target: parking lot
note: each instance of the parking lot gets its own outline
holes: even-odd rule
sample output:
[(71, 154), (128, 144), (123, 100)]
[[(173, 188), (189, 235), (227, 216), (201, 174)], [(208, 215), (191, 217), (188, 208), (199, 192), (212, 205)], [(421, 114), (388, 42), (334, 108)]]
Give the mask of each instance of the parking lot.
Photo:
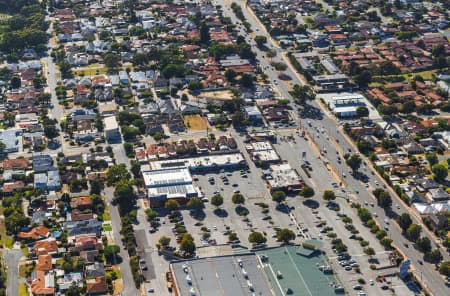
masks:
[[(353, 291), (354, 288), (359, 289), (359, 281), (364, 278), (365, 284), (360, 287), (371, 295), (386, 295), (382, 288), (385, 284), (376, 282), (377, 276), (389, 272), (395, 272), (394, 267), (382, 271), (370, 269), (369, 259), (377, 258), (376, 267), (389, 267), (388, 254), (368, 228), (361, 226), (355, 210), (351, 208), (346, 198), (352, 199), (352, 194), (344, 194), (343, 198), (338, 197), (335, 202), (339, 207), (339, 211), (328, 208), (321, 197), (323, 190), (330, 189), (335, 181), (324, 166), (314, 156), (310, 144), (298, 135), (295, 141), (283, 141), (276, 144), (275, 148), (283, 159), (287, 159), (308, 183), (312, 184), (316, 192), (315, 198), (307, 199), (297, 196), (288, 196), (285, 206), (277, 209), (276, 203), (271, 200), (270, 194), (262, 177), (262, 170), (248, 160), (248, 155), (244, 152), (250, 170), (221, 171), (202, 174), (193, 174), (195, 184), (201, 188), (204, 198), (204, 209), (199, 213), (185, 209), (180, 212), (179, 225), (194, 237), (197, 247), (219, 244), (234, 243), (250, 248), (247, 236), (253, 231), (263, 232), (267, 239), (266, 246), (278, 246), (276, 239), (276, 227), (293, 229), (297, 236), (294, 242), (301, 243), (305, 239), (314, 238), (324, 242), (323, 249), (329, 256), (330, 264), (338, 274), (343, 274), (343, 283), (347, 291)], [(148, 235), (154, 246), (161, 236), (171, 237), (171, 246), (177, 246), (177, 225), (169, 221), (168, 217), (162, 217), (160, 229)], [(364, 255), (364, 248), (341, 219), (344, 214), (353, 220), (359, 236), (367, 240), (375, 252), (374, 256)], [(348, 248), (347, 252), (350, 256), (345, 263), (333, 249), (328, 233), (335, 233)], [(301, 170), (301, 153), (305, 149), (313, 167), (311, 180)], [(236, 211), (237, 205), (233, 204), (232, 195), (240, 192), (245, 198), (245, 203), (240, 210), (246, 209), (247, 215), (242, 216)], [(219, 193), (224, 198), (219, 212), (211, 202), (211, 197)], [(401, 281), (395, 285), (402, 289), (406, 286)], [(236, 136), (238, 146), (243, 144), (242, 139)]]

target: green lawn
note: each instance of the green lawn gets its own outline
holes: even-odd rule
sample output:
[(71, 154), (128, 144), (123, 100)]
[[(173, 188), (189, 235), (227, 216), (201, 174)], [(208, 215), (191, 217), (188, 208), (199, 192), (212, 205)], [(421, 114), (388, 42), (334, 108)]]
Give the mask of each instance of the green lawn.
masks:
[(27, 257), (29, 253), (29, 251), (28, 247), (24, 246), (25, 247), (21, 247), (21, 249), (23, 253), (24, 256)]
[(448, 169), (449, 169), (449, 166), (447, 160), (443, 160), (439, 163), (442, 165)]
[(104, 224), (102, 225), (103, 231), (112, 231), (112, 228), (110, 224)]
[[(6, 231), (4, 219), (0, 219), (0, 244), (7, 248), (12, 248), (13, 246), (13, 239), (9, 236), (6, 233)], [(3, 215), (3, 209), (4, 208), (0, 207), (0, 215)]]
[(28, 296), (29, 294), (26, 287), (24, 283), (20, 283), (19, 286), (18, 293), (19, 291), (19, 296)]
[(112, 274), (116, 274), (115, 275), (117, 279), (121, 279), (122, 278), (121, 271), (119, 270), (113, 269), (115, 270), (109, 270), (105, 273), (112, 275)]

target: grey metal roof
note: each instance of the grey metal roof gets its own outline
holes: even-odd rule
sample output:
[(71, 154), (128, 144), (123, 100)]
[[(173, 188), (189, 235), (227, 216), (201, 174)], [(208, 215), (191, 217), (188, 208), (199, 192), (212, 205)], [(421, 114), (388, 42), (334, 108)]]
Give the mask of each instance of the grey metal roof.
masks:
[[(180, 293), (180, 295), (185, 295), (232, 296), (263, 295), (272, 295), (270, 287), (255, 255), (249, 253), (248, 255), (217, 257), (192, 260), (172, 263), (172, 266)], [(248, 281), (253, 286), (253, 292), (249, 288)], [(242, 263), (242, 268), (239, 264), (239, 259)], [(187, 282), (190, 278), (190, 283)], [(183, 268), (187, 266), (187, 269)]]

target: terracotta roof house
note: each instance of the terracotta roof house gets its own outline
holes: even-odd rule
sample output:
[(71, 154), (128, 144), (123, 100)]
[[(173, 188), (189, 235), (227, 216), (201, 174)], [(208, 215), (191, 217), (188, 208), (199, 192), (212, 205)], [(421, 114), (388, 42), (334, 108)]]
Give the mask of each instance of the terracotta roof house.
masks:
[(55, 239), (50, 239), (46, 240), (38, 241), (34, 244), (33, 249), (36, 255), (47, 254), (57, 254), (58, 252), (58, 248), (57, 243)]
[(78, 210), (80, 209), (73, 209), (70, 214), (70, 217), (71, 221), (79, 221), (92, 219), (94, 218), (94, 214), (92, 212), (88, 212), (86, 213), (83, 211)]
[(44, 226), (38, 226), (36, 227), (35, 227), (28, 232), (19, 232), (18, 236), (17, 234), (18, 239), (27, 240), (34, 240), (34, 241), (42, 239), (47, 238), (50, 236), (50, 229)]
[(0, 167), (4, 169), (5, 170), (24, 170), (30, 167), (30, 159), (28, 158), (19, 158), (15, 159), (7, 159), (0, 163)]
[(80, 210), (87, 209), (91, 208), (92, 204), (92, 201), (90, 197), (88, 196), (82, 196), (78, 197), (72, 198), (70, 204), (72, 209), (78, 209)]
[(106, 279), (103, 275), (103, 277), (97, 277), (93, 279), (90, 279), (86, 280), (86, 293), (89, 295), (93, 295), (106, 293), (107, 292), (107, 288)]
[(3, 184), (2, 190), (4, 194), (8, 194), (12, 193), (17, 190), (23, 189), (25, 186), (24, 182), (22, 181), (16, 181), (12, 182), (8, 182)]
[[(36, 271), (36, 275), (31, 284), (31, 290), (33, 295), (43, 296), (44, 295), (55, 295), (54, 281), (54, 275), (51, 273), (47, 274), (46, 272), (42, 271)], [(51, 277), (53, 277), (53, 281), (51, 279)]]
[(36, 270), (39, 271), (48, 271), (52, 270), (52, 256), (47, 254), (48, 255), (41, 255), (38, 257), (38, 261), (36, 265)]

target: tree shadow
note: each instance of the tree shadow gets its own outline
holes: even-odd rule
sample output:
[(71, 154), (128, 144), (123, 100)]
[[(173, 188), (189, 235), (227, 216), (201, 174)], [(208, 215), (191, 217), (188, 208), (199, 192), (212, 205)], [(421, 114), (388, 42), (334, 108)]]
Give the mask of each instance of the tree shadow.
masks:
[(303, 205), (304, 205), (312, 209), (316, 209), (319, 208), (320, 204), (315, 200), (311, 199), (308, 199), (303, 201)]
[(247, 216), (249, 212), (249, 211), (246, 207), (242, 206), (237, 206), (235, 209), (236, 214), (238, 214), (240, 216)]
[(215, 209), (214, 212), (214, 214), (218, 216), (219, 217), (224, 218), (228, 217), (228, 212), (224, 209), (222, 209), (218, 208), (220, 209)]
[(290, 210), (290, 208), (285, 204), (279, 204), (276, 206), (276, 210), (283, 213), (288, 214), (289, 214)]
[(195, 211), (190, 211), (190, 213), (189, 213), (191, 217), (197, 220), (204, 220), (204, 219), (206, 216), (205, 212), (202, 210), (197, 210)]

